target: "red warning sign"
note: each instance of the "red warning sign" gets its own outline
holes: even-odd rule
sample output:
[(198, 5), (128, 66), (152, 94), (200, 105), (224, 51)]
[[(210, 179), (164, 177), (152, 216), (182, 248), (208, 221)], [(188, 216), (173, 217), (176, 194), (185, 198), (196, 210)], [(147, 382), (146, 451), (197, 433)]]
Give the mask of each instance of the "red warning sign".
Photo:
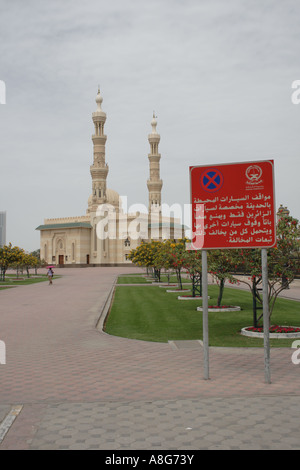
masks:
[(203, 166), (190, 166), (190, 180), (192, 215), (193, 249), (244, 248), (265, 248), (274, 246), (276, 242), (276, 219), (274, 184), (274, 164), (273, 160)]

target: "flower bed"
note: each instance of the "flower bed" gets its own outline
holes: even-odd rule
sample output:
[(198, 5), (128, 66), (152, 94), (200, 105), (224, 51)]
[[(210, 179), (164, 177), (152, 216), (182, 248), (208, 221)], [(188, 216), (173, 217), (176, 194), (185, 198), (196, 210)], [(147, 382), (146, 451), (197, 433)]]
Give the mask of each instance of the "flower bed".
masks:
[[(300, 332), (300, 327), (283, 326), (273, 325), (269, 328), (270, 333), (289, 333)], [(261, 332), (263, 333), (263, 327), (248, 327), (246, 328), (248, 331)]]
[[(300, 337), (300, 327), (288, 326), (271, 325), (269, 331), (269, 337), (279, 339), (296, 338)], [(264, 334), (263, 327), (246, 327), (241, 330), (241, 334), (246, 336), (263, 338)]]
[[(210, 306), (212, 305), (208, 306), (208, 312), (212, 312), (231, 311), (240, 311), (241, 309), (241, 307), (237, 306), (225, 306), (227, 305), (221, 306)], [(198, 312), (199, 311), (203, 311), (203, 307), (197, 307)]]

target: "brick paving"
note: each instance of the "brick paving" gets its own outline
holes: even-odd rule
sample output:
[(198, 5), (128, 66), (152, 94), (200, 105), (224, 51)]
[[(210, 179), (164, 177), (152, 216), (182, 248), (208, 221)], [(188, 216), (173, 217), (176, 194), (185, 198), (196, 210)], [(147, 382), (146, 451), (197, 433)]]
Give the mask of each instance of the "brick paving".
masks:
[[(68, 268), (55, 271), (63, 275), (50, 286), (47, 282), (1, 291), (0, 319), (0, 339), (6, 343), (6, 365), (0, 365), (0, 424), (13, 405), (23, 405), (22, 410), (0, 444), (0, 450), (17, 449), (113, 449), (117, 450), (146, 449), (241, 449), (245, 448), (270, 449), (299, 449), (300, 387), (300, 365), (292, 364), (290, 348), (271, 349), (271, 384), (265, 384), (263, 348), (210, 348), (210, 380), (203, 380), (203, 354), (199, 342), (167, 344), (138, 341), (110, 336), (104, 333), (97, 322), (119, 273), (134, 272), (135, 268)], [(296, 286), (292, 295), (300, 297)]]

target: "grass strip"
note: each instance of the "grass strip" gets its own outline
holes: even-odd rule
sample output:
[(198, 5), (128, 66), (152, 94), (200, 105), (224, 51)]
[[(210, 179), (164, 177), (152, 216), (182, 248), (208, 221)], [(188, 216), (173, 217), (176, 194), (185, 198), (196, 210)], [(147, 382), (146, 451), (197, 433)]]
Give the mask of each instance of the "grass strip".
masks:
[[(164, 342), (171, 340), (183, 340), (202, 339), (202, 312), (197, 311), (197, 306), (202, 306), (202, 301), (189, 300), (183, 301), (178, 300), (176, 294), (169, 294), (155, 286), (133, 286), (123, 287), (116, 287), (114, 299), (104, 330), (109, 334), (129, 338), (149, 341)], [(209, 346), (236, 347), (263, 347), (263, 339), (245, 337), (240, 334), (242, 327), (252, 326), (252, 297), (250, 292), (229, 288), (224, 288), (223, 304), (240, 306), (242, 310), (234, 312), (209, 312)], [(300, 315), (299, 302), (278, 298), (271, 319), (271, 324), (300, 326)], [(291, 347), (293, 339), (270, 339), (270, 347)], [(217, 300), (218, 286), (209, 286), (208, 291), (210, 305), (215, 305)]]
[[(14, 286), (16, 287), (20, 285), (28, 285), (43, 282), (48, 281), (48, 277), (45, 275), (41, 275), (41, 277), (35, 278), (34, 277), (18, 279), (17, 277), (6, 276), (5, 281), (0, 281), (0, 288), (2, 287), (3, 288), (7, 286)], [(61, 277), (62, 276), (54, 276), (53, 280), (55, 280)], [(3, 287), (1, 285), (2, 283)]]

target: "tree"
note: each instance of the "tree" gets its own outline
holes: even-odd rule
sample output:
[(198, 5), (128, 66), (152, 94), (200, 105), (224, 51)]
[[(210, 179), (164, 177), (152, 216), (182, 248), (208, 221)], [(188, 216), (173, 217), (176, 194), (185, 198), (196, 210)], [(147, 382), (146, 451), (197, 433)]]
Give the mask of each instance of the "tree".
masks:
[(30, 253), (30, 254), (34, 256), (39, 259), (40, 259), (40, 249), (38, 249), (33, 251)]
[[(239, 280), (241, 283), (245, 283), (249, 288), (251, 292), (252, 296), (253, 310), (253, 326), (257, 328), (259, 320), (264, 315), (262, 314), (258, 319), (257, 314), (258, 309), (262, 309), (262, 304), (263, 302), (261, 294), (262, 289), (261, 288), (262, 275), (261, 262), (261, 250), (257, 249), (242, 249), (240, 251), (239, 270), (245, 274), (249, 275), (249, 282), (244, 279)], [(260, 306), (256, 305), (259, 304)]]
[(154, 273), (157, 280), (160, 280), (160, 273), (162, 268), (175, 270), (177, 276), (178, 288), (182, 290), (182, 285), (181, 272), (185, 265), (185, 258), (187, 252), (185, 248), (186, 243), (186, 239), (175, 241), (176, 240), (152, 241), (148, 243), (143, 243), (129, 253), (128, 258), (134, 263), (141, 266), (154, 269)]
[(210, 273), (216, 280), (219, 286), (219, 291), (217, 303), (217, 306), (221, 306), (224, 290), (226, 278), (232, 283), (236, 283), (239, 281), (231, 274), (237, 269), (238, 265), (238, 258), (239, 254), (238, 250), (232, 249), (228, 249), (226, 250), (210, 250), (208, 253), (208, 270)]
[(163, 245), (161, 241), (154, 241), (154, 240), (149, 243), (148, 249), (149, 251), (149, 256), (151, 260), (151, 264), (154, 271), (154, 276), (157, 282), (160, 282), (161, 270), (163, 266), (163, 264), (160, 255), (162, 249), (162, 245)]
[(269, 295), (270, 315), (271, 315), (277, 298), (281, 291), (289, 287), (295, 278), (296, 273), (299, 269), (299, 263), (300, 229), (298, 220), (290, 216), (288, 211), (282, 211), (277, 222), (277, 243), (275, 247), (269, 251), (268, 261), (269, 267)]
[(40, 249), (37, 249), (29, 254), (35, 258), (34, 263), (32, 267), (36, 268), (35, 269), (35, 274), (37, 274), (37, 269), (41, 267), (46, 265), (46, 261), (45, 260), (40, 258)]
[(138, 247), (134, 249), (129, 253), (128, 258), (130, 260), (135, 264), (142, 267), (151, 268), (154, 270), (154, 275), (159, 281), (160, 275), (161, 265), (157, 257), (161, 246), (162, 242), (156, 241), (151, 241), (150, 243), (142, 242)]
[(190, 250), (185, 253), (184, 259), (184, 266), (189, 274), (192, 281), (192, 296), (194, 297), (197, 295), (202, 296), (202, 252), (199, 250)]
[(28, 279), (30, 277), (29, 270), (31, 268), (37, 267), (39, 263), (39, 259), (31, 254), (27, 254), (27, 253), (23, 255), (22, 262), (22, 264), (26, 269)]
[(25, 254), (24, 250), (16, 246), (13, 247), (11, 243), (8, 244), (10, 245), (5, 245), (2, 247), (0, 247), (0, 260), (1, 276), (1, 280), (5, 282), (5, 275), (8, 268), (8, 267), (13, 265), (14, 264), (21, 263), (24, 255)]
[(178, 289), (182, 290), (182, 280), (181, 273), (182, 275), (182, 270), (185, 266), (186, 262), (186, 256), (187, 252), (186, 249), (186, 245), (187, 239), (181, 239), (177, 241), (173, 240), (167, 240), (163, 243), (164, 249), (163, 247), (164, 267), (167, 269), (174, 269), (177, 277)]
[[(270, 317), (274, 309), (274, 306), (279, 294), (291, 284), (300, 268), (299, 256), (300, 238), (300, 232), (299, 221), (289, 215), (289, 211), (281, 206), (278, 212), (278, 219), (276, 229), (276, 238), (277, 242), (275, 247), (268, 250), (268, 289), (269, 311)], [(250, 274), (249, 283), (245, 280), (241, 281), (248, 285), (252, 293), (254, 310), (253, 321), (253, 326), (257, 327), (263, 315), (257, 318), (256, 309), (256, 302), (262, 304), (261, 289), (262, 274), (261, 269), (261, 252), (258, 248), (251, 250), (241, 250), (241, 259), (240, 264), (246, 272)]]

